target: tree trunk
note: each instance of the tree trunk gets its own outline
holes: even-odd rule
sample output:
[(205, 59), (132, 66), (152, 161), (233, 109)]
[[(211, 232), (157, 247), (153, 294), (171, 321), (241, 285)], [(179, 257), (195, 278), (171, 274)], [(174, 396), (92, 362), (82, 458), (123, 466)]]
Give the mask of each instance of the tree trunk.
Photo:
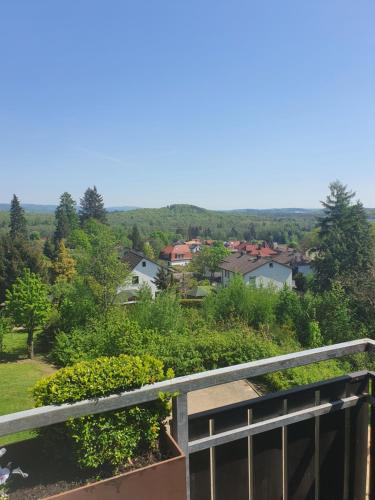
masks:
[(28, 332), (27, 342), (28, 356), (29, 359), (33, 359), (34, 355), (34, 347), (33, 336), (33, 332), (32, 330)]

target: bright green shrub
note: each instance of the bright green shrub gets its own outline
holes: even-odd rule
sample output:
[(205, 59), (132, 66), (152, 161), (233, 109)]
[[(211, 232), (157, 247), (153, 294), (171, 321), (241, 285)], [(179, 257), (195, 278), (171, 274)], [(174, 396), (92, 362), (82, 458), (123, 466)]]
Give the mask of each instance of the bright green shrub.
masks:
[[(52, 451), (65, 449), (69, 456), (72, 452), (78, 464), (85, 468), (96, 468), (100, 466), (117, 467), (142, 450), (155, 449), (161, 427), (170, 410), (168, 401), (163, 396), (160, 400), (137, 407), (78, 418), (41, 430)], [(174, 373), (170, 370), (165, 372), (161, 361), (151, 356), (140, 357), (136, 356), (121, 355), (117, 357), (102, 357), (92, 361), (81, 362), (61, 370), (37, 383), (33, 392), (37, 406), (55, 404), (70, 403), (86, 399), (105, 396), (133, 389), (172, 377)]]
[(275, 322), (275, 313), (278, 297), (278, 293), (270, 287), (263, 287), (257, 288), (251, 285), (245, 284), (241, 276), (236, 276), (229, 282), (228, 286), (220, 288), (217, 293), (206, 297), (203, 303), (203, 313), (208, 320), (224, 321), (234, 319), (238, 319), (255, 328), (270, 328)]

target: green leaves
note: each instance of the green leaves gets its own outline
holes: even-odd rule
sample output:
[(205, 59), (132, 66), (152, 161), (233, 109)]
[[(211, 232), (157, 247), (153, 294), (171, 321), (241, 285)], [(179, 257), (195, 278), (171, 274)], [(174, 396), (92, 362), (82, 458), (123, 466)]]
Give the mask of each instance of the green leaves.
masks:
[(36, 328), (43, 326), (51, 311), (51, 304), (48, 294), (48, 286), (44, 284), (38, 276), (26, 268), (21, 277), (17, 279), (11, 288), (6, 293), (6, 310), (13, 320), (18, 326), (24, 326), (28, 333), (28, 339), (29, 357), (33, 357), (33, 335)]
[[(94, 468), (104, 465), (115, 467), (124, 464), (141, 449), (153, 449), (156, 445), (162, 423), (169, 413), (170, 409), (168, 396), (161, 395), (160, 400), (137, 407), (74, 419), (64, 424), (40, 431), (48, 440), (51, 451), (62, 446), (63, 442), (69, 443), (79, 465), (83, 467)], [(119, 393), (169, 378), (175, 374), (170, 370), (165, 372), (161, 361), (151, 356), (132, 356), (122, 355), (117, 357), (100, 357), (93, 361), (82, 362), (63, 369), (37, 383), (33, 392), (37, 406), (67, 403)]]

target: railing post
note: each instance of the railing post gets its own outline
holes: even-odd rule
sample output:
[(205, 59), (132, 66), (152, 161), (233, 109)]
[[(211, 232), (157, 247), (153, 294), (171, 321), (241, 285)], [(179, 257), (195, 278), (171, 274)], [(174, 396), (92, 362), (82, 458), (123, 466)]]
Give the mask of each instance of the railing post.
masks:
[(172, 399), (172, 435), (184, 453), (186, 458), (186, 484), (187, 500), (190, 500), (190, 485), (189, 462), (189, 448), (188, 425), (187, 393), (181, 393)]

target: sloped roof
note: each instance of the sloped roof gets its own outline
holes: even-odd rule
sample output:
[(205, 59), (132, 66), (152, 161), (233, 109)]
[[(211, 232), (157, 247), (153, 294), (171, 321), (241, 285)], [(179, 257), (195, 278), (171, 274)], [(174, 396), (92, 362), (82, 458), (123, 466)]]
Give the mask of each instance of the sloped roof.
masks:
[[(273, 258), (255, 258), (247, 254), (236, 253), (229, 256), (222, 262), (220, 263), (219, 268), (230, 271), (230, 272), (239, 273), (243, 275), (248, 273), (262, 266), (271, 262), (275, 262)], [(276, 262), (279, 264), (289, 268), (287, 265), (280, 262)]]
[(144, 255), (141, 253), (134, 250), (129, 250), (122, 256), (122, 261), (128, 264), (129, 269), (132, 271), (142, 260), (146, 260), (150, 262), (152, 262), (158, 266), (161, 267), (158, 263), (148, 258)]

